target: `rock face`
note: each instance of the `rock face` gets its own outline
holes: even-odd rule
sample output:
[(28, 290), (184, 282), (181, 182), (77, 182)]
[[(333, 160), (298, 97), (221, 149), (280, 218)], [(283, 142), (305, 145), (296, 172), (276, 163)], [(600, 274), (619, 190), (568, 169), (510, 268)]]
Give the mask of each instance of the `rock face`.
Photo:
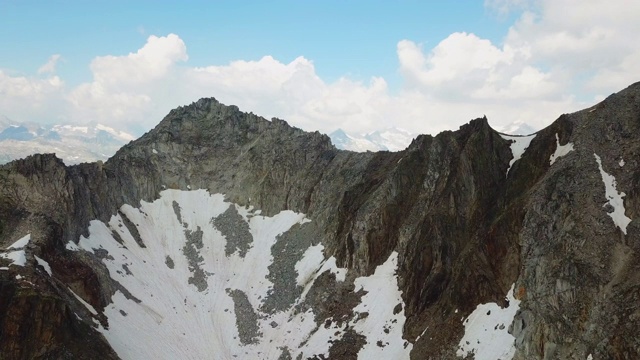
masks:
[[(476, 355), (476, 359), (498, 355), (518, 359), (640, 358), (639, 224), (640, 208), (640, 82), (583, 111), (563, 115), (550, 126), (527, 138), (503, 136), (489, 127), (486, 119), (475, 119), (457, 131), (417, 137), (407, 149), (399, 152), (355, 153), (335, 149), (326, 135), (303, 132), (278, 119), (267, 120), (208, 98), (171, 111), (154, 130), (120, 149), (109, 161), (67, 167), (53, 155), (35, 155), (0, 167), (0, 320), (0, 354), (7, 359), (56, 358), (83, 359), (128, 357), (121, 349), (138, 345), (116, 343), (109, 330), (121, 324), (115, 314), (129, 314), (122, 304), (151, 307), (151, 300), (128, 280), (153, 279), (172, 269), (187, 268), (191, 275), (184, 285), (197, 296), (208, 291), (229, 302), (238, 330), (238, 349), (257, 350), (283, 324), (298, 324), (296, 318), (310, 313), (316, 325), (309, 330), (307, 341), (269, 344), (278, 354), (255, 358), (314, 358), (353, 359), (392, 350), (415, 359), (446, 359)], [(301, 214), (312, 222), (285, 227), (272, 241), (270, 262), (264, 275), (264, 297), (238, 285), (225, 290), (209, 267), (217, 260), (248, 256), (262, 244), (251, 220), (283, 217), (283, 212)], [(201, 224), (189, 218), (187, 203), (169, 197), (197, 191), (223, 195), (229, 208)], [(155, 206), (165, 209), (180, 230), (181, 258), (165, 245), (154, 269), (150, 255), (162, 235), (152, 235)], [(372, 299), (394, 298), (382, 287), (376, 287), (380, 278), (401, 293), (401, 301), (381, 303), (380, 308), (365, 309)], [(139, 255), (140, 262), (118, 260), (119, 248)], [(323, 255), (315, 262), (302, 262), (308, 251), (323, 248)], [(324, 340), (324, 348), (310, 349), (321, 333), (340, 330)], [(369, 336), (369, 332), (393, 335), (400, 328), (401, 342)], [(205, 253), (216, 237), (227, 239), (218, 252)], [(167, 315), (156, 308), (158, 329)], [(269, 316), (290, 314), (280, 323)], [(242, 213), (247, 206), (262, 213)], [(213, 301), (209, 310), (223, 312)], [(211, 358), (223, 358), (225, 348)], [(395, 319), (377, 324), (376, 318)], [(110, 229), (100, 237), (98, 229)]]

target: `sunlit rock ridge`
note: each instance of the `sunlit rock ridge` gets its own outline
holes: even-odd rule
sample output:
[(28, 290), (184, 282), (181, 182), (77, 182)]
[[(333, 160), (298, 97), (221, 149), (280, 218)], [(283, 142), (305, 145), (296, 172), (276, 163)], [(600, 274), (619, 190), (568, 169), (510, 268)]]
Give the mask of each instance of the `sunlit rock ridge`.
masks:
[(529, 136), (504, 135), (490, 128), (486, 118), (478, 118), (454, 131), (416, 137), (406, 150), (361, 153), (337, 150), (325, 134), (303, 132), (278, 119), (267, 120), (209, 98), (172, 110), (153, 130), (125, 146), (106, 162), (67, 166), (53, 155), (35, 155), (0, 166), (0, 353), (4, 358), (129, 359), (153, 358), (176, 359), (457, 359), (566, 359), (637, 358), (640, 354), (637, 273), (639, 189), (640, 84), (635, 84), (588, 109), (561, 116), (548, 127)]

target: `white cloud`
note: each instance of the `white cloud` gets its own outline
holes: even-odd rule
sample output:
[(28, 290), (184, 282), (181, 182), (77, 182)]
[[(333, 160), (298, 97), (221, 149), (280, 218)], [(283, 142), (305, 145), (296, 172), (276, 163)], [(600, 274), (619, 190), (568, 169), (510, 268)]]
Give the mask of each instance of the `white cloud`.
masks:
[[(319, 77), (311, 60), (301, 56), (286, 64), (268, 55), (254, 60), (238, 60), (225, 65), (216, 64), (200, 67), (189, 66), (186, 45), (178, 35), (150, 36), (140, 50), (126, 55), (97, 57), (89, 64), (94, 79), (68, 90), (60, 78), (51, 75), (46, 78), (11, 76), (0, 71), (0, 112), (19, 113), (19, 106), (30, 107), (25, 99), (36, 98), (42, 108), (49, 106), (57, 117), (81, 121), (95, 120), (124, 129), (133, 123), (146, 130), (157, 124), (170, 109), (206, 97), (215, 97), (223, 103), (238, 105), (242, 111), (251, 111), (268, 118), (276, 116), (306, 130), (330, 132), (339, 127), (351, 132), (367, 132), (392, 126), (402, 127), (413, 132), (432, 133), (456, 128), (474, 118), (486, 115), (493, 126), (500, 128), (514, 122), (526, 123), (539, 128), (547, 125), (561, 114), (589, 106), (591, 102), (640, 79), (640, 50), (635, 45), (635, 34), (640, 33), (640, 2), (625, 2), (625, 6), (616, 6), (607, 1), (575, 2), (571, 0), (486, 0), (486, 8), (499, 12), (522, 12), (501, 42), (493, 42), (472, 33), (454, 32), (430, 49), (407, 39), (397, 42), (397, 54), (403, 83), (398, 91), (390, 91), (385, 78), (375, 77), (363, 82), (344, 77), (329, 83)], [(53, 74), (58, 57), (53, 55), (40, 74)], [(24, 110), (24, 118), (31, 112)]]
[(587, 83), (588, 88), (600, 91), (607, 91), (611, 92), (624, 87), (630, 85), (630, 81), (640, 80), (640, 49), (627, 55), (617, 64), (609, 68), (604, 68), (597, 71), (596, 73)]
[[(107, 123), (112, 123), (122, 126), (126, 124), (136, 124), (147, 128), (158, 122), (161, 117), (151, 120), (147, 116), (158, 116), (153, 110), (154, 95), (158, 95), (158, 89), (166, 89), (173, 74), (177, 63), (188, 59), (185, 43), (175, 33), (164, 37), (150, 36), (144, 46), (136, 52), (123, 56), (103, 56), (95, 58), (90, 65), (93, 76), (93, 81), (79, 85), (67, 95), (67, 99), (72, 108), (68, 116), (75, 121), (85, 121), (89, 120)], [(167, 99), (155, 97), (156, 102), (162, 102)]]
[(501, 16), (505, 16), (513, 12), (525, 9), (529, 7), (533, 1), (531, 0), (485, 0), (484, 3), (485, 7), (493, 11)]
[(61, 96), (64, 90), (64, 82), (57, 76), (51, 76), (46, 78), (42, 78), (22, 76), (15, 76), (0, 69), (0, 114), (8, 116), (15, 121), (40, 121), (45, 122), (54, 118), (56, 113), (60, 113), (62, 101)]
[(40, 100), (49, 93), (53, 92), (62, 87), (63, 84), (61, 80), (58, 76), (53, 76), (46, 79), (33, 78), (21, 76), (12, 76), (0, 70), (0, 93), (3, 97), (12, 98), (31, 98), (35, 100)]
[[(570, 98), (562, 95), (562, 87), (551, 74), (531, 63), (532, 54), (527, 46), (515, 47), (507, 43), (499, 47), (487, 40), (470, 33), (454, 33), (443, 40), (427, 53), (414, 43), (408, 40), (401, 41), (398, 45), (400, 68), (408, 87), (423, 96), (412, 95), (416, 104), (405, 104), (423, 109), (423, 115), (429, 123), (429, 128), (441, 130), (454, 128), (471, 119), (486, 114), (494, 127), (503, 127), (515, 121), (528, 123), (537, 128), (544, 127), (560, 114), (577, 108)], [(528, 111), (526, 106), (534, 106), (535, 112)], [(535, 106), (536, 102), (546, 106)]]
[(161, 78), (167, 74), (174, 64), (180, 61), (186, 61), (188, 58), (186, 51), (186, 46), (182, 40), (176, 34), (170, 34), (165, 37), (150, 36), (144, 46), (135, 53), (131, 53), (125, 56), (104, 56), (95, 58), (91, 64), (91, 68), (94, 78), (94, 82), (112, 86), (123, 87), (134, 85), (138, 85)]
[[(544, 0), (538, 2), (537, 11), (526, 11), (510, 30), (505, 42), (515, 47), (529, 47), (533, 56), (531, 61), (542, 65), (550, 69), (555, 77), (563, 76), (571, 81), (582, 78), (590, 78), (596, 73), (605, 69), (620, 68), (623, 61), (638, 52), (636, 34), (640, 33), (640, 24), (637, 20), (640, 15), (640, 2), (620, 0), (616, 1), (592, 0), (577, 2), (570, 0)], [(640, 73), (628, 67), (624, 71), (630, 71), (627, 82), (638, 80)], [(600, 86), (600, 90), (615, 91), (622, 85), (617, 83)]]
[(55, 54), (50, 57), (48, 61), (37, 70), (38, 74), (51, 74), (55, 73), (57, 64), (61, 57), (61, 55), (59, 54)]
[(512, 63), (514, 55), (510, 49), (497, 49), (489, 40), (481, 39), (474, 34), (462, 33), (454, 33), (440, 42), (426, 57), (418, 46), (410, 41), (404, 40), (398, 44), (398, 53), (401, 69), (408, 80), (417, 80), (420, 85), (431, 87), (447, 86), (453, 82), (458, 83), (470, 83), (474, 81), (483, 81), (490, 74), (491, 70), (502, 64)]

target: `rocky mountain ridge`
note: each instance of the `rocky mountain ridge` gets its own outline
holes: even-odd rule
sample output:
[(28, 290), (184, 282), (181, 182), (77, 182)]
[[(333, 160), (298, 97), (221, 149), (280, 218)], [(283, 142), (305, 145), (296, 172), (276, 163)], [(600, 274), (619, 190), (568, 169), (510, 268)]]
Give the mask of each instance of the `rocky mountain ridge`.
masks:
[[(495, 325), (510, 332), (514, 359), (633, 358), (640, 354), (640, 344), (635, 336), (640, 328), (637, 273), (639, 189), (640, 82), (583, 111), (564, 115), (523, 143), (520, 138), (501, 135), (490, 128), (486, 118), (475, 119), (455, 132), (418, 136), (406, 150), (397, 152), (356, 153), (337, 150), (325, 134), (303, 132), (278, 119), (267, 120), (208, 98), (171, 111), (156, 128), (119, 150), (109, 161), (67, 167), (53, 155), (35, 155), (0, 167), (0, 245), (4, 250), (0, 273), (0, 349), (7, 359), (48, 358), (118, 358), (104, 332), (114, 320), (105, 314), (117, 293), (132, 292), (108, 270), (110, 251), (71, 251), (67, 247), (91, 236), (90, 221), (109, 223), (128, 206), (136, 207), (159, 200), (168, 189), (224, 194), (224, 201), (261, 210), (261, 216), (276, 216), (285, 210), (303, 214), (312, 221), (306, 237), (291, 236), (283, 243), (286, 249), (305, 238), (312, 238), (311, 247), (322, 243), (324, 259), (334, 258), (338, 268), (347, 270), (344, 282), (319, 267), (304, 300), (296, 285), (283, 285), (283, 294), (297, 294), (292, 303), (309, 307), (317, 321), (346, 324), (345, 332), (330, 342), (327, 349), (304, 354), (304, 358), (356, 359), (371, 339), (356, 330), (363, 293), (355, 286), (397, 255), (395, 272), (402, 302), (391, 307), (406, 319), (401, 327), (405, 346), (413, 359), (466, 357), (465, 319), (478, 319), (474, 312), (482, 303), (508, 309), (518, 301), (518, 309), (509, 323)], [(120, 215), (131, 239), (142, 239), (138, 246), (144, 250), (144, 228)], [(17, 251), (6, 248), (28, 235), (30, 240)], [(494, 344), (477, 341), (476, 356)], [(280, 358), (289, 358), (301, 348), (282, 350)], [(37, 258), (49, 265), (51, 276)]]

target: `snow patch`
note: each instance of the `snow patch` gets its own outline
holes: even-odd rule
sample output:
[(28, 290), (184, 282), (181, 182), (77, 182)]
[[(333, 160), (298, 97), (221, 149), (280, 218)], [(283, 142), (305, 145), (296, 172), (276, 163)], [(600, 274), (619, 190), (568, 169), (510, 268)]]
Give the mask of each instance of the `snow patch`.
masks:
[(18, 251), (14, 251), (0, 254), (0, 258), (3, 258), (11, 261), (10, 265), (12, 265), (25, 266), (26, 262), (26, 255), (24, 251), (25, 250), (16, 250)]
[(626, 195), (624, 192), (617, 192), (617, 183), (615, 177), (604, 171), (602, 164), (601, 159), (598, 155), (594, 153), (594, 156), (598, 165), (602, 180), (605, 186), (605, 195), (607, 199), (607, 203), (603, 205), (603, 207), (610, 205), (614, 210), (608, 214), (617, 226), (622, 230), (625, 235), (627, 234), (627, 226), (632, 220), (625, 215), (625, 210), (623, 200), (622, 198)]
[(88, 303), (85, 301), (73, 291), (69, 288), (68, 289), (80, 303), (84, 305), (93, 315), (97, 315), (98, 313), (93, 306)]
[(529, 146), (531, 141), (535, 138), (536, 134), (525, 136), (515, 136), (500, 134), (503, 139), (510, 141), (510, 147), (513, 157), (509, 164), (507, 171), (507, 175), (510, 169), (514, 163), (520, 159), (526, 150)]
[(422, 338), (427, 331), (429, 329), (427, 328), (429, 327), (425, 328), (422, 332), (414, 341), (414, 343), (418, 342), (419, 339)]
[(136, 138), (132, 135), (123, 131), (119, 131), (107, 126), (105, 126), (101, 124), (97, 124), (96, 127), (97, 130), (101, 130), (106, 132), (112, 135), (120, 138), (126, 141), (132, 141)]
[(52, 271), (50, 266), (47, 261), (46, 261), (42, 259), (36, 255), (34, 255), (35, 258), (38, 264), (44, 268), (45, 270), (49, 275), (50, 276), (52, 276)]
[(295, 269), (298, 275), (296, 280), (298, 286), (304, 286), (313, 276), (319, 268), (317, 264), (321, 264), (324, 260), (323, 247), (320, 243), (319, 245), (312, 246), (308, 248), (303, 255), (303, 258), (295, 264)]
[[(6, 248), (6, 250), (10, 250), (12, 249), (15, 251), (8, 251), (0, 254), (0, 258), (10, 260), (10, 265), (25, 266), (26, 264), (26, 255), (24, 250), (23, 250), (25, 246), (27, 246), (30, 240), (30, 234), (27, 234)], [(0, 269), (1, 270), (8, 270), (8, 267), (4, 267)]]
[(555, 153), (551, 155), (550, 160), (550, 165), (553, 165), (556, 160), (560, 157), (567, 155), (570, 152), (574, 150), (573, 144), (569, 142), (568, 143), (564, 145), (560, 145), (559, 141), (559, 137), (557, 133), (555, 134), (556, 138), (556, 148)]
[(501, 308), (498, 304), (494, 303), (480, 304), (476, 308), (467, 318), (464, 322), (465, 330), (465, 334), (459, 343), (456, 355), (462, 358), (474, 353), (474, 359), (479, 360), (495, 360), (499, 359), (503, 360), (512, 359), (515, 353), (515, 339), (512, 335), (508, 333), (508, 328), (513, 321), (515, 315), (519, 308), (520, 301), (514, 298), (514, 285), (511, 286), (506, 298), (510, 304), (505, 308)]
[(84, 126), (61, 125), (56, 125), (52, 127), (54, 128), (53, 129), (58, 131), (62, 130), (66, 130), (74, 132), (80, 132), (86, 134), (88, 133), (88, 127)]
[(69, 241), (65, 246), (66, 249), (72, 251), (76, 251), (80, 250), (80, 247), (78, 245), (71, 241)]
[(7, 246), (7, 250), (12, 249), (21, 249), (23, 248), (29, 243), (30, 239), (30, 234), (27, 234), (27, 235), (21, 238), (8, 247)]
[(398, 285), (396, 272), (397, 268), (398, 253), (394, 251), (384, 263), (376, 268), (375, 273), (368, 277), (360, 277), (355, 280), (356, 293), (361, 289), (367, 291), (354, 311), (358, 313), (369, 313), (368, 317), (355, 323), (354, 328), (358, 333), (367, 336), (367, 342), (358, 354), (358, 359), (408, 359), (413, 345), (402, 339), (402, 332), (405, 322), (404, 305)]

